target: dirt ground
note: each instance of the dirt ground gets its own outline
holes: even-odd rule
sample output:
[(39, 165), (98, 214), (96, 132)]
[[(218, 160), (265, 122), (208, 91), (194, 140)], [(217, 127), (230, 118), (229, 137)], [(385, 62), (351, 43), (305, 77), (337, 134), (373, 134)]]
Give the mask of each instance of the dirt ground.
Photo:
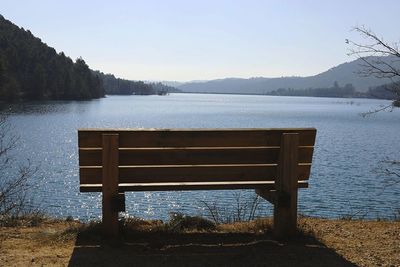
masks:
[(349, 220), (328, 220), (312, 218), (300, 218), (300, 232), (298, 236), (288, 241), (277, 241), (270, 235), (270, 220), (260, 220), (250, 223), (241, 223), (219, 226), (213, 231), (160, 231), (160, 223), (141, 221), (138, 229), (132, 232), (126, 231), (119, 240), (109, 241), (102, 238), (96, 227), (88, 227), (77, 222), (47, 221), (35, 227), (0, 227), (0, 266), (396, 266), (400, 266), (400, 222), (353, 221)]

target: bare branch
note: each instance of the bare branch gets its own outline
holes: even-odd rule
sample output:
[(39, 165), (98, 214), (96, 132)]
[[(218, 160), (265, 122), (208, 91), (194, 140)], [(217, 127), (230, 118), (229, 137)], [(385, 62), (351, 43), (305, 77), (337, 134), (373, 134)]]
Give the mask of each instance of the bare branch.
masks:
[[(394, 175), (398, 177), (399, 178), (400, 178), (400, 174), (396, 172), (392, 171), (388, 170), (390, 169), (385, 169), (385, 172), (389, 175)], [(400, 179), (399, 181), (396, 182), (400, 183)]]
[[(386, 55), (393, 55), (397, 57), (400, 57), (400, 53), (398, 49), (398, 44), (394, 42), (394, 45), (389, 45), (388, 43), (384, 42), (382, 38), (377, 37), (375, 33), (370, 30), (365, 28), (366, 27), (358, 27), (358, 26), (353, 28), (353, 30), (358, 32), (359, 33), (364, 37), (369, 40), (373, 41), (373, 43), (368, 45), (363, 45), (352, 42), (350, 42), (356, 46), (356, 47), (369, 49), (369, 51), (374, 52), (382, 53)], [(373, 49), (377, 46), (382, 48), (380, 49)]]
[(364, 27), (365, 26), (359, 27), (358, 26), (353, 28), (353, 30), (360, 34), (367, 41), (364, 43), (359, 43), (346, 39), (346, 43), (351, 46), (348, 53), (349, 56), (355, 56), (362, 61), (361, 68), (357, 73), (363, 77), (369, 77), (371, 76), (382, 79), (388, 79), (388, 83), (387, 90), (393, 94), (394, 98), (391, 105), (371, 111), (365, 112), (360, 115), (365, 116), (385, 110), (392, 111), (392, 108), (400, 106), (400, 57), (399, 44), (397, 43), (390, 44), (384, 41), (383, 38), (378, 37), (373, 31)]
[(364, 117), (380, 112), (385, 110), (389, 110), (392, 111), (393, 109), (393, 104), (390, 104), (374, 110), (369, 110), (371, 111), (364, 112), (360, 114), (363, 118)]
[(258, 208), (260, 203), (260, 199), (257, 194), (250, 202), (248, 199), (243, 199), (241, 193), (239, 192), (232, 194), (236, 201), (236, 206), (232, 209), (227, 210), (226, 207), (222, 207), (218, 206), (216, 202), (211, 203), (206, 201), (200, 200), (201, 204), (205, 205), (207, 212), (208, 210), (209, 215), (216, 224), (225, 223), (230, 223), (238, 221), (250, 221), (255, 219), (257, 214)]
[(30, 182), (31, 178), (37, 170), (37, 168), (33, 168), (29, 161), (27, 164), (22, 166), (17, 170), (12, 167), (18, 164), (15, 161), (11, 156), (9, 152), (16, 148), (19, 138), (14, 134), (13, 129), (5, 116), (0, 116), (0, 220), (8, 216), (18, 216), (26, 210), (28, 190), (32, 188), (32, 184)]

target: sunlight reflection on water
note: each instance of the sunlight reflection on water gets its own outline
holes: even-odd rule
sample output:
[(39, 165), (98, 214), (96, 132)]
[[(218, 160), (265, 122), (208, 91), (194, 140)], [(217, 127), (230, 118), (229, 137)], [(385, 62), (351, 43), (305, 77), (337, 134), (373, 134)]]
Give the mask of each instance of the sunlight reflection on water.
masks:
[[(35, 177), (39, 184), (33, 196), (35, 202), (52, 215), (63, 217), (70, 215), (84, 219), (99, 218), (101, 213), (101, 198), (99, 193), (79, 193), (77, 134), (78, 128), (221, 128), (290, 127), (316, 127), (318, 131), (313, 165), (309, 189), (301, 190), (299, 198), (299, 212), (306, 215), (330, 217), (339, 217), (362, 210), (367, 212), (367, 217), (389, 217), (393, 215), (394, 209), (399, 208), (400, 187), (385, 188), (380, 175), (374, 171), (378, 166), (378, 162), (389, 156), (394, 159), (399, 159), (398, 134), (400, 130), (400, 111), (384, 112), (363, 119), (359, 114), (377, 107), (388, 102), (378, 100), (256, 96), (232, 95), (172, 94), (168, 96), (113, 96), (98, 100), (77, 102), (71, 101), (25, 103), (5, 107), (2, 112), (8, 114), (17, 134), (21, 136), (21, 142), (16, 153), (20, 161), (28, 159), (40, 168)], [(234, 209), (236, 204), (235, 195), (232, 191), (198, 191), (194, 192), (149, 192), (127, 193), (127, 214), (148, 218), (167, 219), (170, 211), (179, 211), (187, 214), (206, 215), (206, 210), (201, 201), (215, 202), (222, 207)], [(271, 213), (271, 206), (264, 201), (258, 210), (261, 215)], [(254, 196), (254, 191), (244, 190), (241, 197), (249, 202)]]

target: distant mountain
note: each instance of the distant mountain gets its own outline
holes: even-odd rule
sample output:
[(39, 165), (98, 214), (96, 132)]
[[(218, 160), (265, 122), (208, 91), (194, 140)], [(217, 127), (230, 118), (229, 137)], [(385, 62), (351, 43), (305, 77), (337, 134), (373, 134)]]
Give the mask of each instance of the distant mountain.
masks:
[[(317, 75), (306, 77), (291, 77), (269, 78), (260, 77), (247, 79), (235, 78), (231, 78), (212, 80), (204, 82), (188, 82), (176, 87), (184, 92), (211, 93), (223, 93), (246, 94), (266, 94), (279, 89), (296, 89), (325, 88), (329, 88), (336, 82), (341, 86), (348, 84), (352, 84), (356, 91), (363, 92), (367, 92), (369, 88), (379, 86), (390, 82), (389, 80), (374, 78), (376, 77), (362, 77), (356, 73), (360, 70), (361, 59), (358, 59), (350, 62), (341, 64)], [(392, 59), (388, 58), (384, 60), (392, 61)]]

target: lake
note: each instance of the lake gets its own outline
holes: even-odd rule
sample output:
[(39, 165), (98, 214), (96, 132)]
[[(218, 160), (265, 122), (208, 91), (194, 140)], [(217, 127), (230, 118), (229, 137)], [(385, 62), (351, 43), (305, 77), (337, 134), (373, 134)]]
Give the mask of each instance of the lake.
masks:
[[(4, 106), (1, 112), (9, 114), (9, 120), (21, 141), (14, 155), (21, 163), (27, 159), (40, 168), (33, 179), (37, 185), (31, 195), (33, 203), (53, 216), (62, 217), (71, 216), (85, 220), (101, 217), (101, 197), (99, 193), (79, 193), (77, 128), (234, 128), (317, 127), (317, 137), (309, 189), (299, 189), (299, 212), (303, 215), (335, 218), (354, 215), (369, 218), (392, 218), (400, 208), (400, 184), (388, 186), (388, 177), (382, 174), (382, 161), (389, 159), (400, 160), (399, 138), (400, 128), (400, 111), (382, 112), (364, 118), (359, 114), (390, 103), (382, 100), (261, 96), (197, 94), (171, 94), (167, 96), (110, 96), (97, 100), (78, 102), (74, 101), (34, 102)], [(251, 189), (241, 191), (149, 192), (127, 193), (127, 214), (152, 219), (167, 219), (169, 212), (182, 212), (189, 215), (208, 215), (204, 203), (215, 204), (229, 214), (235, 210), (237, 202), (250, 203), (256, 194)], [(263, 200), (258, 210), (259, 216), (271, 214), (271, 205)]]

